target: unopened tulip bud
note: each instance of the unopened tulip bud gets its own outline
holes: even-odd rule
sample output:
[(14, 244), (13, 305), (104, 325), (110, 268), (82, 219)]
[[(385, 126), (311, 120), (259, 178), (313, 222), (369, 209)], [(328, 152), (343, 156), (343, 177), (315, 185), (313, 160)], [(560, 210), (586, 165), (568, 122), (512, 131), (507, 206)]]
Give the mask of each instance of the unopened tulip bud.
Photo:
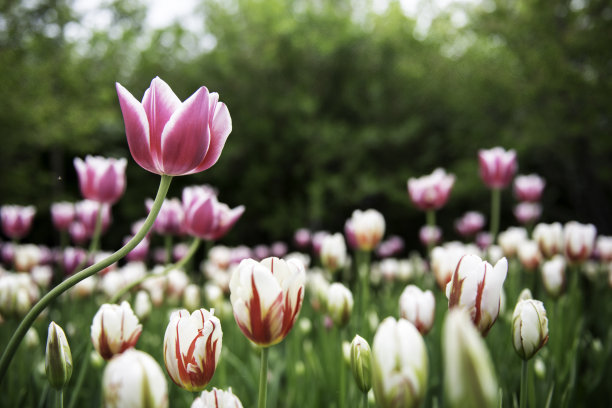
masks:
[(396, 320), (389, 316), (379, 326), (374, 337), (372, 352), (372, 382), (377, 405), (383, 408), (418, 407), (424, 396), (427, 388), (428, 368), (428, 362), (427, 351), (422, 336), (412, 324), (404, 319)]
[(522, 359), (527, 360), (531, 359), (539, 349), (545, 345), (548, 340), (548, 321), (543, 303), (541, 301), (530, 299), (523, 299), (518, 301), (513, 314), (513, 326), (512, 330), (513, 344), (516, 351)]
[(596, 243), (596, 249), (599, 259), (603, 262), (612, 262), (612, 236), (598, 236)]
[(40, 344), (40, 340), (37, 331), (32, 326), (26, 333), (24, 338), (24, 342), (27, 348), (36, 348)]
[(145, 290), (141, 290), (136, 293), (134, 303), (134, 311), (137, 317), (141, 320), (147, 319), (152, 309), (151, 300), (149, 295)]
[(424, 291), (414, 285), (410, 285), (405, 288), (400, 297), (399, 301), (400, 317), (404, 318), (412, 323), (422, 335), (427, 334), (433, 326), (435, 311), (435, 300), (433, 294), (430, 290)]
[(46, 347), (45, 365), (45, 369), (49, 383), (54, 388), (61, 390), (70, 380), (73, 368), (72, 358), (70, 348), (62, 328), (55, 323), (51, 322), (48, 329), (48, 335)]
[(189, 391), (202, 391), (212, 378), (220, 357), (222, 345), (222, 332), (220, 320), (213, 315), (214, 310), (199, 309), (190, 314), (187, 310), (183, 309), (172, 313), (164, 338), (164, 361), (169, 375), (175, 384)]
[(135, 345), (139, 338), (142, 330), (142, 326), (128, 303), (124, 301), (121, 305), (111, 304), (103, 304), (95, 315), (91, 327), (91, 337), (94, 347), (105, 360), (109, 360), (115, 354), (121, 353)]
[(351, 316), (354, 303), (353, 296), (350, 290), (340, 283), (336, 282), (329, 286), (327, 294), (327, 311), (336, 326), (343, 327), (347, 324)]
[(372, 385), (371, 360), (372, 356), (370, 347), (366, 340), (358, 335), (357, 334), (351, 343), (350, 356), (350, 362), (352, 373), (358, 387), (362, 392), (366, 393), (371, 389)]
[(337, 233), (332, 235), (328, 235), (324, 237), (321, 244), (320, 255), (322, 266), (332, 273), (344, 267), (347, 261), (347, 251), (345, 241), (341, 233)]
[(543, 380), (545, 379), (546, 375), (546, 366), (542, 358), (538, 356), (535, 359), (534, 367), (534, 371), (538, 379)]
[(540, 251), (547, 259), (563, 251), (563, 226), (559, 223), (548, 224), (540, 223), (535, 226), (533, 233), (533, 238), (538, 244)]
[(237, 396), (233, 394), (231, 387), (226, 391), (217, 389), (213, 387), (212, 391), (203, 391), (202, 394), (193, 401), (191, 408), (243, 408), (243, 405)]
[(498, 242), (504, 253), (506, 257), (511, 257), (517, 254), (518, 248), (520, 244), (528, 239), (527, 231), (521, 227), (511, 227), (506, 230), (500, 233), (498, 237)]
[(446, 289), (446, 294), (449, 300), (449, 309), (458, 306), (466, 309), (469, 313), (475, 326), (480, 330), (482, 334), (486, 335), (498, 317), (500, 308), (500, 298), (503, 284), (506, 278), (508, 267), (507, 259), (503, 258), (493, 266), (475, 255), (465, 255), (460, 261)]
[(168, 408), (168, 393), (166, 379), (158, 363), (147, 353), (134, 349), (130, 349), (123, 353), (115, 356), (106, 366), (103, 376), (103, 388), (104, 406), (108, 408), (139, 407)]
[(559, 255), (555, 255), (553, 258), (543, 264), (541, 269), (543, 285), (547, 293), (553, 298), (557, 298), (564, 292), (566, 280), (565, 275), (566, 262), (563, 256)]
[(448, 312), (444, 323), (442, 343), (444, 362), (444, 386), (446, 401), (451, 408), (479, 407), (491, 408), (498, 406), (498, 388), (495, 372), (485, 343), (474, 326), (465, 310), (453, 309)]
[(265, 347), (277, 344), (285, 338), (293, 326), (301, 309), (304, 293), (305, 270), (303, 264), (294, 260), (287, 261), (277, 258), (266, 258), (260, 262), (250, 259), (243, 260), (232, 275), (230, 283), (230, 298), (236, 322), (245, 336), (257, 345)]

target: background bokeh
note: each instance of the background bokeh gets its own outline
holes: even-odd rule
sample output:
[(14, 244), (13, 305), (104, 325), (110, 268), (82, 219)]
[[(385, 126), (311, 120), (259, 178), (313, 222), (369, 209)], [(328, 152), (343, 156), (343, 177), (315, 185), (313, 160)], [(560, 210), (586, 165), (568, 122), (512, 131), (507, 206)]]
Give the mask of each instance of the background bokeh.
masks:
[[(90, 154), (130, 157), (114, 85), (118, 80), (139, 99), (157, 74), (184, 100), (202, 84), (217, 92), (230, 109), (234, 129), (218, 164), (204, 173), (174, 180), (169, 196), (177, 196), (182, 186), (208, 182), (219, 189), (220, 199), (233, 207), (243, 203), (248, 210), (225, 242), (251, 245), (289, 239), (297, 227), (339, 230), (354, 208), (376, 208), (386, 216), (389, 234), (402, 235), (413, 248), (425, 217), (409, 203), (405, 180), (443, 166), (458, 177), (449, 205), (438, 215), (446, 238), (453, 238), (452, 220), (469, 209), (488, 211), (489, 195), (477, 176), (477, 150), (498, 145), (518, 150), (519, 173), (538, 173), (546, 179), (543, 220), (593, 222), (601, 234), (612, 234), (612, 46), (612, 7), (607, 0), (492, 0), (455, 4), (440, 11), (425, 31), (392, 0), (384, 11), (367, 1), (329, 0), (203, 0), (190, 18), (201, 19), (205, 32), (193, 32), (180, 22), (154, 31), (143, 24), (148, 9), (144, 2), (121, 0), (103, 2), (100, 7), (109, 20), (104, 28), (87, 27), (70, 0), (30, 1), (4, 0), (0, 5), (0, 203), (5, 204), (34, 204), (39, 212), (29, 241), (51, 244), (56, 239), (50, 223), (49, 204), (58, 200), (80, 200), (72, 159)], [(129, 158), (127, 194), (113, 209), (115, 228), (104, 238), (103, 247), (117, 247), (132, 221), (144, 216), (144, 199), (155, 194), (158, 178), (142, 169)], [(511, 210), (514, 199), (508, 191), (503, 196), (502, 229), (514, 222)], [(75, 28), (89, 34), (75, 38)]]

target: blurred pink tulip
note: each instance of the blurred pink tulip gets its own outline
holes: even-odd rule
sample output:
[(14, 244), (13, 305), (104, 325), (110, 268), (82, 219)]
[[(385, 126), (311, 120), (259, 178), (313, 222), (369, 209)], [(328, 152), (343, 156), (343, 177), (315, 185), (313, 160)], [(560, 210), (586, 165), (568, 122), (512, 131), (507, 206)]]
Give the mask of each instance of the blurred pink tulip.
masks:
[[(184, 218), (184, 211), (180, 200), (175, 198), (173, 199), (165, 199), (154, 223), (153, 228), (155, 232), (161, 235), (179, 235), (182, 231), (182, 225)], [(150, 212), (153, 205), (153, 199), (147, 199), (146, 202), (147, 211)]]
[[(126, 261), (132, 262), (145, 261), (148, 255), (150, 243), (149, 239), (145, 235), (145, 238), (140, 241), (136, 247), (126, 255)], [(123, 241), (124, 245), (133, 237), (130, 236), (126, 236)]]
[(459, 234), (463, 237), (469, 237), (473, 236), (477, 233), (482, 230), (486, 222), (483, 214), (479, 212), (474, 211), (470, 211), (465, 213), (462, 217), (456, 220), (455, 224), (455, 228)]
[(480, 170), (480, 175), (485, 184), (490, 188), (494, 188), (499, 189), (507, 187), (510, 183), (517, 169), (516, 151), (512, 150), (507, 151), (499, 146), (488, 150), (480, 150), (478, 154)]
[(51, 204), (51, 211), (52, 221), (55, 228), (59, 231), (67, 231), (75, 216), (75, 211), (74, 204), (69, 202), (59, 202)]
[(522, 224), (531, 224), (538, 220), (541, 217), (542, 209), (541, 205), (539, 203), (529, 202), (522, 202), (515, 206), (514, 210), (514, 214), (518, 221)]
[(294, 241), (297, 247), (301, 249), (304, 249), (310, 245), (311, 241), (311, 233), (308, 229), (302, 228), (300, 228), (295, 232), (294, 237)]
[(191, 174), (203, 171), (215, 164), (220, 156), (225, 143), (232, 129), (231, 119), (226, 105), (220, 101), (217, 93), (210, 93), (206, 87), (199, 88), (193, 95), (182, 103), (165, 81), (156, 76), (152, 81), (143, 98), (142, 103), (137, 101), (130, 92), (117, 82), (116, 87), (123, 116), (128, 144), (133, 158), (144, 169), (156, 174), (177, 175)]
[(109, 205), (100, 203), (90, 200), (83, 200), (75, 204), (76, 213), (76, 217), (83, 225), (87, 233), (89, 239), (94, 233), (97, 220), (97, 217), (100, 206), (102, 206), (102, 232), (106, 231), (110, 225), (111, 221), (111, 213)]
[(79, 158), (74, 158), (74, 165), (78, 174), (80, 189), (84, 198), (102, 203), (113, 204), (118, 201), (125, 191), (126, 181), (125, 171), (127, 163), (126, 158), (117, 159), (98, 156), (86, 156), (85, 161)]
[(433, 171), (430, 175), (426, 175), (419, 178), (410, 178), (407, 184), (410, 197), (415, 206), (424, 211), (433, 210), (437, 210), (446, 204), (455, 181), (455, 176), (451, 174), (447, 174), (444, 170), (439, 168)]
[(61, 260), (65, 275), (71, 275), (75, 272), (77, 267), (84, 262), (87, 256), (87, 252), (83, 249), (79, 248), (67, 247), (63, 252)]
[(442, 235), (442, 230), (437, 226), (424, 225), (426, 226), (422, 226), (419, 232), (419, 238), (421, 242), (424, 246), (432, 246), (437, 244), (441, 241)]
[(241, 206), (231, 209), (226, 204), (218, 202), (216, 195), (203, 192), (196, 193), (192, 190), (185, 189), (183, 193), (184, 225), (185, 231), (189, 234), (207, 240), (216, 240), (224, 236), (240, 218), (246, 207)]
[(530, 175), (518, 175), (514, 181), (514, 193), (519, 201), (538, 202), (541, 198), (541, 196), (546, 184), (544, 179), (534, 173)]
[(71, 223), (69, 227), (69, 232), (70, 238), (74, 244), (81, 246), (85, 244), (90, 237), (89, 232), (85, 227), (83, 223), (79, 221), (74, 221), (76, 222)]
[(18, 240), (24, 237), (30, 231), (36, 211), (33, 206), (5, 205), (0, 208), (0, 216), (2, 223), (2, 229), (5, 235), (12, 239)]

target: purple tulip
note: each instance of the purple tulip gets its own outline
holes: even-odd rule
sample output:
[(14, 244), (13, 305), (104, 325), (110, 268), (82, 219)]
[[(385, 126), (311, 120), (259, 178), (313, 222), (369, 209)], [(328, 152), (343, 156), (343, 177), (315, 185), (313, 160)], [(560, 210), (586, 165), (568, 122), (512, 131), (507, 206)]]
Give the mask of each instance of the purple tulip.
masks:
[(490, 188), (500, 189), (508, 186), (517, 170), (517, 163), (516, 152), (512, 150), (507, 151), (499, 146), (488, 150), (480, 150), (478, 154), (479, 159), (480, 175), (485, 184)]
[(87, 156), (84, 161), (79, 158), (74, 158), (74, 165), (78, 174), (80, 189), (84, 198), (102, 203), (113, 204), (118, 201), (125, 191), (126, 181), (125, 171), (127, 163), (126, 158), (117, 159), (98, 156)]
[(33, 219), (36, 212), (35, 208), (32, 206), (5, 205), (0, 208), (0, 216), (2, 223), (2, 229), (5, 235), (16, 240), (23, 238), (31, 229)]
[(231, 119), (226, 105), (220, 101), (217, 93), (210, 93), (206, 87), (201, 87), (187, 100), (181, 102), (168, 85), (157, 76), (152, 81), (143, 98), (142, 103), (137, 101), (130, 92), (117, 82), (116, 87), (124, 119), (127, 139), (132, 157), (144, 169), (157, 174), (178, 175), (192, 174), (206, 170), (217, 162), (226, 141), (232, 129)]
[(52, 204), (51, 208), (51, 212), (52, 220), (54, 227), (59, 231), (67, 231), (74, 219), (75, 215), (75, 211), (74, 204), (69, 202), (58, 202)]

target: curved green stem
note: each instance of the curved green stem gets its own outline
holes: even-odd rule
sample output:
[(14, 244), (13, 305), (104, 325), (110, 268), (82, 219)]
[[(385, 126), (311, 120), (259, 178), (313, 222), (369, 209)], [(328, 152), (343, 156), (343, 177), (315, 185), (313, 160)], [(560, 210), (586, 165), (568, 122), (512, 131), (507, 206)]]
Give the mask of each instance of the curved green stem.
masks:
[(266, 408), (267, 386), (268, 357), (269, 347), (265, 347), (261, 349), (261, 359), (260, 374), (259, 389), (258, 404), (258, 408)]
[(156, 277), (163, 276), (171, 270), (183, 267), (192, 257), (197, 250), (201, 241), (199, 238), (194, 238), (188, 252), (186, 254), (183, 258), (174, 264), (168, 265), (161, 273), (157, 274), (150, 273), (132, 282), (121, 289), (110, 299), (109, 303), (113, 304), (118, 302), (120, 298), (132, 289), (146, 280), (150, 278)]
[(141, 228), (131, 240), (124, 246), (110, 256), (91, 266), (73, 275), (55, 287), (36, 303), (26, 315), (12, 336), (4, 351), (0, 360), (0, 384), (4, 378), (9, 365), (15, 353), (25, 334), (39, 315), (54, 299), (82, 280), (96, 273), (121, 259), (137, 246), (139, 242), (143, 239), (152, 226), (170, 186), (172, 176), (162, 175), (156, 198), (150, 212)]

